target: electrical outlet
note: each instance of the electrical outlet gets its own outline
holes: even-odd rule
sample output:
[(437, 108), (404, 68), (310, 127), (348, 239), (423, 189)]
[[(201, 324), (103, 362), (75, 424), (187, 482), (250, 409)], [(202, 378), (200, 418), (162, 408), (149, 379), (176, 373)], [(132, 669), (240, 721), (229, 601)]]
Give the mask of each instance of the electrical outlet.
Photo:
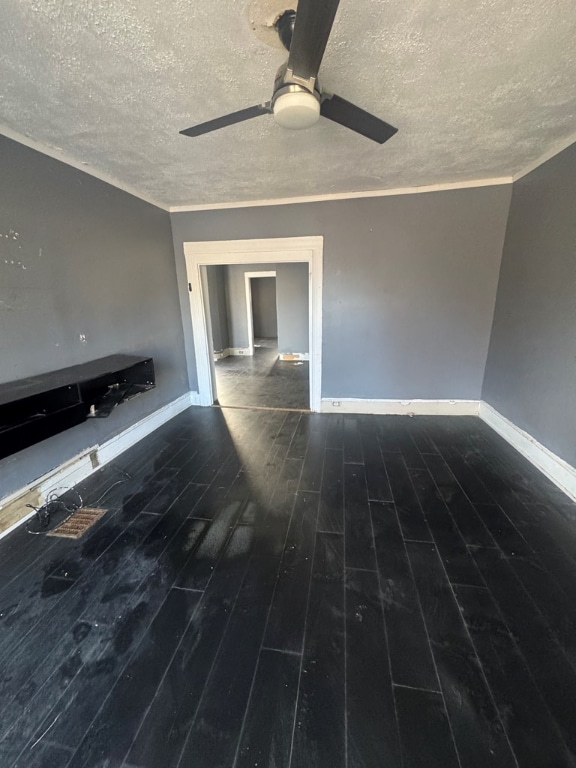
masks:
[(332, 401), (333, 408), (334, 407), (339, 407), (341, 406), (341, 402), (339, 401)]
[(79, 338), (80, 342), (85, 343), (87, 343), (87, 340), (86, 335), (81, 333), (80, 335), (79, 333)]

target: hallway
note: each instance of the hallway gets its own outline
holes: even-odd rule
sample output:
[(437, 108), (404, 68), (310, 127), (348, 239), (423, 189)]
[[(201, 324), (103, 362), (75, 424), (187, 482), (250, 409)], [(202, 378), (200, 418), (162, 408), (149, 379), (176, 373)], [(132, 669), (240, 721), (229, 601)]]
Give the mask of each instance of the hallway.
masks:
[(215, 362), (218, 404), (225, 407), (253, 407), (284, 408), (309, 410), (309, 363), (305, 361), (282, 361), (278, 359), (277, 339), (256, 338), (255, 343), (254, 356), (230, 356)]

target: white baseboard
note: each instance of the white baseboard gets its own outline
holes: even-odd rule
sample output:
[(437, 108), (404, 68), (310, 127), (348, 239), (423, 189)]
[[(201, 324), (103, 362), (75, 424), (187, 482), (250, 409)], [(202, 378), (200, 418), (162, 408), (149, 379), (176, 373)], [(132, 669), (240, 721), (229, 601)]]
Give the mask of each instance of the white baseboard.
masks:
[(301, 353), (295, 352), (297, 353), (279, 353), (278, 359), (282, 361), (309, 361), (310, 357), (309, 358), (309, 353)]
[(328, 413), (398, 415), (478, 415), (479, 409), (479, 400), (426, 400), (422, 399), (404, 400), (380, 399), (334, 398), (323, 398), (321, 402), (321, 413)]
[(254, 353), (252, 348), (227, 348), (213, 353), (214, 359), (216, 361), (227, 358), (229, 356), (253, 356)]
[(189, 403), (190, 406), (199, 406), (201, 401), (200, 402), (200, 397), (199, 392), (195, 391), (190, 391), (188, 394), (190, 402)]
[(0, 533), (0, 539), (35, 514), (33, 510), (24, 512), (27, 499), (38, 506), (45, 502), (49, 493), (57, 488), (71, 487), (83, 481), (98, 469), (113, 460), (122, 453), (190, 406), (199, 404), (199, 396), (197, 392), (189, 392), (137, 422), (101, 445), (92, 446), (24, 487), (0, 500), (0, 520), (3, 512), (10, 506), (22, 505), (23, 514), (11, 525)]
[(485, 422), (542, 472), (568, 496), (576, 502), (576, 468), (570, 465), (539, 442), (533, 437), (498, 412), (486, 402), (481, 401), (479, 411), (479, 417)]

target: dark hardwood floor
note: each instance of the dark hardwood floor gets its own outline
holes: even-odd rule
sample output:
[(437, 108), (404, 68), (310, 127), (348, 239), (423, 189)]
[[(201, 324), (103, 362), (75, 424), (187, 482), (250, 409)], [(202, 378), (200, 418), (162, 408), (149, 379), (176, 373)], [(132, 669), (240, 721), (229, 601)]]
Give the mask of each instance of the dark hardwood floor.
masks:
[(254, 356), (231, 356), (215, 362), (215, 366), (218, 401), (220, 405), (230, 407), (268, 407), (274, 408), (309, 409), (309, 363), (305, 361), (282, 361), (278, 359), (278, 350), (277, 339), (269, 339), (255, 338)]
[(20, 528), (0, 542), (0, 765), (4, 768), (447, 768), (562, 768), (576, 764), (576, 507), (477, 418), (338, 416), (276, 411), (197, 408), (188, 410), (86, 481), (79, 490), (88, 504), (100, 501), (110, 511), (78, 542), (32, 535)]

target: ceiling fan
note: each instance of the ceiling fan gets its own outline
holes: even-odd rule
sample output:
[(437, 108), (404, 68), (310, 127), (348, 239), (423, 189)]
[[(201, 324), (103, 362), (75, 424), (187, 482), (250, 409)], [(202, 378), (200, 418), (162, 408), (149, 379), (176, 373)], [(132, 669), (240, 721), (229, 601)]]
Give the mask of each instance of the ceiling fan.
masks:
[(310, 127), (322, 116), (381, 144), (388, 140), (397, 132), (396, 128), (337, 95), (322, 91), (318, 81), (318, 73), (340, 0), (299, 0), (298, 11), (286, 10), (275, 23), (282, 44), (290, 52), (287, 62), (281, 66), (276, 75), (272, 100), (191, 127), (179, 132), (184, 135), (194, 137), (266, 114), (273, 114), (276, 123), (285, 128), (298, 129)]

